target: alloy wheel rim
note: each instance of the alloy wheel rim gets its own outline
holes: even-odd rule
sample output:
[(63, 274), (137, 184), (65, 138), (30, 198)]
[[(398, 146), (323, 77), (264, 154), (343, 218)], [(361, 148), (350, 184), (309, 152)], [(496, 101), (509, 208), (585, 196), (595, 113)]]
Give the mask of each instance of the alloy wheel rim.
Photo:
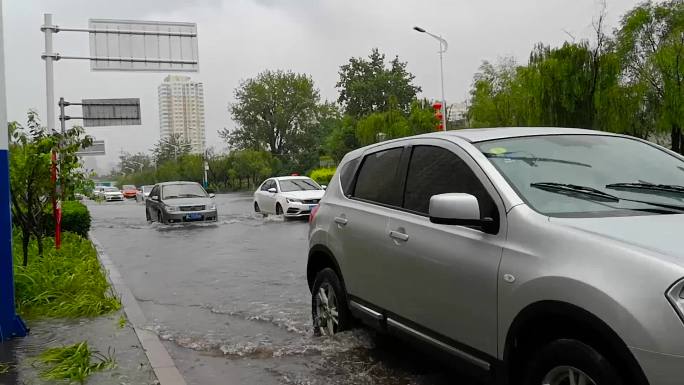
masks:
[(327, 283), (322, 284), (316, 295), (317, 299), (318, 321), (318, 328), (321, 335), (333, 336), (338, 329), (339, 321), (339, 317), (337, 301), (334, 290), (330, 284), (326, 282)]
[(596, 385), (596, 382), (588, 375), (582, 371), (572, 366), (558, 366), (548, 372), (542, 381), (541, 385)]

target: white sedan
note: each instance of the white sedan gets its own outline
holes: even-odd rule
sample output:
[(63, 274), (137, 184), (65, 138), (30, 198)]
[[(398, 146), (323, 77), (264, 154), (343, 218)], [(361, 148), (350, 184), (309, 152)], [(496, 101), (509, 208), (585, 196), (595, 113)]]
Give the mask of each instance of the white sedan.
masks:
[(115, 201), (123, 201), (124, 199), (123, 193), (117, 188), (115, 187), (105, 187), (103, 191), (103, 195), (104, 199), (106, 202)]
[(308, 177), (292, 176), (287, 177), (277, 177), (268, 179), (261, 184), (254, 194), (254, 209), (256, 213), (283, 215), (286, 217), (299, 217), (309, 215), (314, 207), (318, 205), (325, 192), (325, 186), (320, 185)]

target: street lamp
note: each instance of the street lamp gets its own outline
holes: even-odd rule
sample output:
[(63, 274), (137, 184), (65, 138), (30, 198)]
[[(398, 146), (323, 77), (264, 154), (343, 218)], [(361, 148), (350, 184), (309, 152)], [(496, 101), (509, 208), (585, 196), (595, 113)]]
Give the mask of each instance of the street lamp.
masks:
[(440, 45), (439, 55), (440, 59), (441, 90), (442, 94), (443, 121), (444, 131), (448, 130), (447, 129), (447, 122), (446, 103), (444, 89), (443, 59), (443, 54), (447, 51), (448, 47), (448, 43), (445, 39), (438, 35), (433, 34), (418, 26), (414, 26), (413, 28), (416, 32), (424, 33), (434, 38), (439, 41)]

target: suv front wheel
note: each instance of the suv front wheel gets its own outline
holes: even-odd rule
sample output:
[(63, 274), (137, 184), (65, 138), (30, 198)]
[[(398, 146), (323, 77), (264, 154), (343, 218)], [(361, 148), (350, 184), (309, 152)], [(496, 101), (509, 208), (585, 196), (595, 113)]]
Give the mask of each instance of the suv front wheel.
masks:
[(322, 335), (331, 336), (339, 332), (350, 328), (351, 324), (348, 306), (347, 305), (346, 294), (335, 271), (329, 268), (325, 268), (317, 273), (312, 290), (312, 313), (314, 332), (318, 336)]
[(577, 340), (569, 339), (560, 339), (552, 342), (538, 350), (535, 354), (528, 368), (523, 385), (573, 385), (577, 384), (592, 385), (624, 385), (612, 364), (602, 355), (592, 347)]

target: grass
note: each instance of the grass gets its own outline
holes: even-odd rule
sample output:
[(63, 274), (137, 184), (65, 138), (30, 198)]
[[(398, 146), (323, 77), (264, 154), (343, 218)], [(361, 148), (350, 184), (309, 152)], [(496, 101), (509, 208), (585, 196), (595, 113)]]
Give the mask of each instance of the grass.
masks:
[(39, 361), (43, 363), (46, 367), (41, 371), (41, 375), (44, 379), (53, 380), (67, 380), (83, 384), (88, 377), (94, 372), (110, 369), (117, 365), (111, 353), (104, 355), (96, 351), (92, 351), (89, 347), (86, 341), (71, 345), (48, 349), (39, 355)]
[(36, 243), (32, 241), (30, 245), (28, 267), (21, 266), (21, 237), (16, 233), (13, 241), (14, 257), (16, 304), (18, 313), (28, 319), (45, 318), (68, 318), (89, 317), (107, 314), (120, 309), (121, 305), (118, 299), (114, 295), (104, 275), (98, 260), (95, 249), (90, 241), (73, 233), (64, 233), (62, 237), (62, 246), (60, 250), (55, 250), (53, 238), (46, 238), (44, 257), (38, 256)]
[(123, 329), (126, 325), (127, 321), (125, 316), (122, 313), (119, 318), (117, 324), (118, 328)]
[(0, 362), (0, 375), (8, 373), (12, 367), (12, 366), (10, 363)]

